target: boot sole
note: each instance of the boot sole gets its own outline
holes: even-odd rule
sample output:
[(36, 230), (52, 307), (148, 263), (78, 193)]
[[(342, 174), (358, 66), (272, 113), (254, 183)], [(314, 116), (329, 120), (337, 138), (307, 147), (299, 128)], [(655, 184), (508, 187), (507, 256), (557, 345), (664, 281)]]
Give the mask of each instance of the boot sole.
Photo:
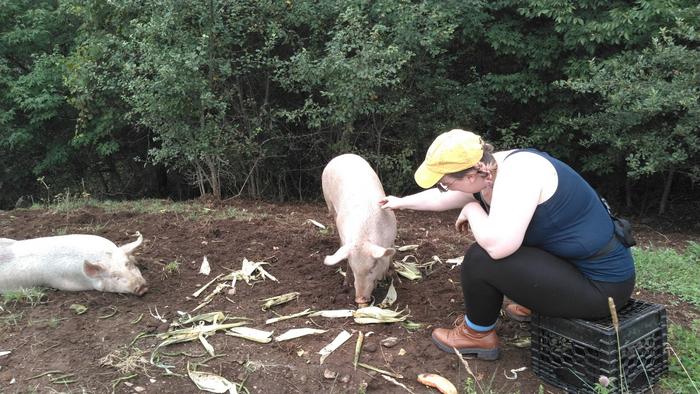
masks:
[[(499, 348), (491, 349), (466, 348), (464, 349), (457, 349), (458, 352), (463, 355), (475, 356), (476, 358), (484, 360), (498, 360), (500, 353)], [(454, 354), (454, 348), (445, 345), (437, 340), (431, 336), (432, 342), (441, 350), (448, 353)]]

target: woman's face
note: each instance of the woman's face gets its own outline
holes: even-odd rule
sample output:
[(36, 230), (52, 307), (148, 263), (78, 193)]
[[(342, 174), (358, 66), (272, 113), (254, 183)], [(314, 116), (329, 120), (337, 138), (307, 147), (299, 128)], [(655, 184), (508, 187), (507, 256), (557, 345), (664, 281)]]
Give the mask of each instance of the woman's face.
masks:
[(471, 194), (479, 192), (488, 186), (487, 178), (488, 174), (479, 171), (475, 171), (466, 175), (462, 178), (455, 177), (450, 174), (447, 174), (441, 178), (437, 185), (438, 189), (444, 192), (452, 190)]

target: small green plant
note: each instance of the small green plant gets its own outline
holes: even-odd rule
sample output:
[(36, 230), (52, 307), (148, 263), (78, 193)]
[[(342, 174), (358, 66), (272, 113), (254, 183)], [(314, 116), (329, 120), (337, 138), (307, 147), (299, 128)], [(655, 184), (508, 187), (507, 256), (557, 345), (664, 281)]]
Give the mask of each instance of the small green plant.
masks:
[(463, 385), (463, 391), (462, 389), (463, 394), (473, 394), (477, 393), (476, 385), (472, 377), (468, 377), (464, 380)]
[(358, 394), (366, 394), (368, 385), (368, 383), (363, 380), (360, 384), (358, 388)]
[(66, 235), (68, 230), (64, 227), (62, 227), (60, 228), (54, 229), (52, 232), (53, 234), (58, 236), (62, 235)]
[(19, 312), (21, 313), (10, 313), (6, 315), (0, 316), (0, 332), (2, 332), (4, 328), (6, 328), (10, 326), (16, 326), (23, 317), (23, 313)]
[(15, 291), (11, 291), (3, 293), (3, 305), (22, 303), (26, 303), (32, 306), (32, 307), (37, 305), (42, 302), (42, 301), (46, 295), (45, 290), (41, 288), (29, 288)]
[(163, 267), (163, 271), (166, 277), (171, 274), (178, 273), (179, 275), (180, 269), (180, 263), (177, 259), (170, 262)]

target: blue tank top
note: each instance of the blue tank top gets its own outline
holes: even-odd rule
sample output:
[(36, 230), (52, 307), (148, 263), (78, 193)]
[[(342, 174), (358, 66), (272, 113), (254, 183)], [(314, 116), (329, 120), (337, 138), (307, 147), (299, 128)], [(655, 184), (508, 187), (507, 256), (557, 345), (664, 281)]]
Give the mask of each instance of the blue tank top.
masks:
[(569, 166), (545, 153), (534, 149), (522, 149), (511, 153), (510, 156), (519, 152), (531, 152), (548, 160), (555, 168), (558, 178), (557, 189), (547, 201), (537, 206), (526, 232), (523, 244), (539, 248), (570, 261), (587, 277), (596, 281), (619, 282), (629, 279), (636, 273), (630, 249), (617, 242), (615, 248), (608, 253), (595, 259), (589, 258), (606, 245), (613, 236), (614, 226), (608, 211), (603, 205), (597, 193), (580, 175)]

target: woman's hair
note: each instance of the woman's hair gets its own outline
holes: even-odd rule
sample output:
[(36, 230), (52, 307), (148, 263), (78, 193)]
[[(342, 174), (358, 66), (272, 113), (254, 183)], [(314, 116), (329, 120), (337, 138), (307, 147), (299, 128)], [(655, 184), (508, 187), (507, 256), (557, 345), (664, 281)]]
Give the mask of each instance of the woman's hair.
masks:
[(474, 166), (448, 175), (458, 179), (461, 179), (470, 174), (476, 172), (483, 174), (486, 174), (489, 179), (492, 179), (497, 170), (497, 163), (493, 155), (494, 148), (491, 144), (484, 142), (483, 145), (483, 154), (481, 159)]

